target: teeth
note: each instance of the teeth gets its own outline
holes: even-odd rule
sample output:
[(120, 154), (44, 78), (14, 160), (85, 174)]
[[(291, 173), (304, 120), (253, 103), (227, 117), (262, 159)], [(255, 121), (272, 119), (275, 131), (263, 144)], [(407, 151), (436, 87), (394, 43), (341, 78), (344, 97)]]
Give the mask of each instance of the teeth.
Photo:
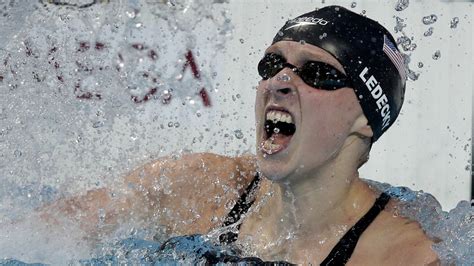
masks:
[(279, 122), (293, 123), (293, 121), (291, 115), (285, 112), (274, 110), (270, 110), (272, 111), (267, 112), (266, 116), (266, 120), (272, 120), (274, 123)]

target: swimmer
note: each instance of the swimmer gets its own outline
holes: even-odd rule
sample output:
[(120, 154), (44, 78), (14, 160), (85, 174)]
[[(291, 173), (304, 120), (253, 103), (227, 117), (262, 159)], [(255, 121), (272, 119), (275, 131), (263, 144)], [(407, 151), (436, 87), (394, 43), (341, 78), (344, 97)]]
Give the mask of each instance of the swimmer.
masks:
[[(440, 262), (431, 247), (434, 241), (428, 238), (417, 222), (398, 216), (395, 209), (397, 202), (388, 195), (374, 191), (359, 176), (358, 169), (367, 162), (370, 148), (394, 122), (402, 106), (405, 88), (406, 76), (403, 60), (390, 33), (377, 22), (338, 6), (329, 6), (302, 15), (287, 22), (277, 33), (258, 65), (258, 72), (262, 78), (258, 86), (255, 105), (257, 141), (257, 154), (232, 158), (208, 153), (186, 154), (178, 158), (163, 158), (139, 168), (126, 177), (123, 185), (114, 192), (110, 188), (91, 191), (86, 195), (59, 201), (44, 208), (42, 217), (52, 223), (60, 221), (57, 217), (65, 214), (91, 236), (117, 228), (120, 224), (132, 220), (147, 224), (157, 223), (169, 235), (205, 234), (218, 231), (224, 227), (234, 229), (219, 235), (220, 241), (225, 244), (236, 243), (246, 247), (262, 260), (283, 261), (301, 264), (346, 265), (436, 265)], [(108, 225), (98, 228), (98, 213), (102, 213), (102, 223)]]

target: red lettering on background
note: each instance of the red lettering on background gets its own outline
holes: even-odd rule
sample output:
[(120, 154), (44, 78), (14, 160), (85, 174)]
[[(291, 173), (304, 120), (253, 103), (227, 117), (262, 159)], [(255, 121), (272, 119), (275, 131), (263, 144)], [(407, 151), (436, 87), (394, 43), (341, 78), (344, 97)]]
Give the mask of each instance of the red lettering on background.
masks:
[(31, 56), (33, 53), (31, 47), (30, 48), (29, 42), (25, 41), (24, 43), (25, 47), (25, 52), (27, 56)]
[(134, 43), (136, 44), (132, 44), (132, 47), (136, 49), (137, 50), (142, 50), (146, 49), (146, 46), (142, 45), (144, 44), (138, 43)]
[(155, 61), (156, 60), (158, 56), (156, 52), (154, 50), (150, 50), (148, 54), (148, 55), (151, 59)]
[[(191, 70), (195, 79), (200, 80), (200, 73), (191, 50), (187, 50), (189, 51), (185, 54), (186, 62), (183, 67), (182, 69), (182, 73), (184, 76), (184, 73), (187, 67), (191, 67)], [(199, 94), (203, 101), (204, 106), (208, 107), (212, 105), (211, 104), (209, 96), (204, 86), (200, 89)]]
[(88, 50), (89, 50), (90, 46), (89, 42), (80, 42), (79, 45), (79, 47), (77, 51), (80, 52), (84, 52)]
[(131, 96), (131, 98), (134, 102), (138, 104), (138, 103), (142, 103), (148, 101), (151, 97), (153, 95), (157, 92), (157, 88), (151, 88), (147, 94), (141, 99), (138, 98), (138, 96)]
[(95, 49), (98, 50), (103, 50), (105, 48), (105, 44), (100, 42), (96, 42), (95, 45)]
[(80, 84), (78, 83), (76, 83), (74, 91), (76, 98), (81, 99), (96, 99), (101, 100), (102, 98), (101, 94), (97, 93), (87, 92), (82, 91), (80, 88)]
[[(153, 73), (145, 72), (142, 77), (154, 83), (148, 88), (148, 92), (142, 96), (132, 95), (131, 99), (134, 103), (138, 104), (146, 102), (153, 98), (151, 97), (159, 91), (157, 86), (158, 79)], [(102, 100), (102, 95), (100, 91), (87, 91), (87, 88), (82, 88), (81, 83), (79, 78), (74, 85), (74, 94), (77, 99), (94, 100)], [(62, 66), (57, 60), (55, 54), (60, 49), (54, 45), (48, 50), (47, 57), (47, 62), (56, 72), (56, 77), (59, 82), (64, 83), (66, 78), (60, 71)], [(201, 80), (201, 74), (192, 51), (188, 50), (185, 55), (185, 62), (181, 70), (183, 76), (189, 67), (194, 78), (199, 81)], [(94, 50), (103, 53), (108, 47), (107, 43), (99, 42), (79, 41), (75, 53), (85, 53)], [(159, 59), (158, 52), (149, 47), (143, 43), (134, 43), (130, 46), (139, 51), (143, 51), (144, 55), (154, 62)], [(78, 71), (91, 76), (94, 72), (104, 70), (102, 66), (89, 65), (89, 62), (74, 61)], [(211, 107), (211, 102), (210, 97), (204, 85), (198, 93), (205, 107)], [(37, 57), (29, 42), (24, 42), (26, 56), (33, 56)], [(6, 67), (8, 66), (10, 54), (0, 62)], [(34, 72), (33, 77), (39, 82), (45, 79)], [(120, 63), (124, 62), (123, 54), (119, 53), (117, 55)], [(0, 82), (4, 82), (5, 78), (4, 73), (0, 73)], [(161, 102), (165, 104), (169, 102), (170, 98), (166, 98)], [(120, 64), (116, 66), (117, 71), (121, 71)], [(9, 70), (15, 75), (14, 68)]]

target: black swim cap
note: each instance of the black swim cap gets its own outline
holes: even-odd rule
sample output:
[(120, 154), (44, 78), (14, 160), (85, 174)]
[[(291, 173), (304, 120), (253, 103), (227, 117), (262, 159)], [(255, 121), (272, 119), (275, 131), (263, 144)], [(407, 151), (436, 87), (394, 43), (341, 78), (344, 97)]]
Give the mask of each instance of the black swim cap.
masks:
[(339, 6), (328, 6), (302, 15), (287, 22), (280, 30), (274, 38), (272, 44), (281, 41), (294, 41), (303, 42), (317, 46), (325, 50), (335, 57), (342, 65), (351, 82), (364, 113), (368, 120), (373, 132), (372, 142), (374, 142), (393, 124), (399, 113), (403, 103), (406, 79), (406, 72), (403, 57), (397, 48), (394, 39), (387, 29), (375, 21)]

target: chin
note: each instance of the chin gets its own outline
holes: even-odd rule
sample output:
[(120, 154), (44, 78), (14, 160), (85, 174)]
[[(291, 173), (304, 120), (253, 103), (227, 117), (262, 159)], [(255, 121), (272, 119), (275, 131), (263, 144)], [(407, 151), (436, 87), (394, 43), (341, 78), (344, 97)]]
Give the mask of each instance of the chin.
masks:
[(258, 153), (257, 158), (257, 163), (260, 174), (266, 178), (273, 181), (278, 182), (282, 182), (287, 180), (288, 178), (294, 171), (287, 161), (281, 160), (274, 158), (270, 158), (262, 153)]

